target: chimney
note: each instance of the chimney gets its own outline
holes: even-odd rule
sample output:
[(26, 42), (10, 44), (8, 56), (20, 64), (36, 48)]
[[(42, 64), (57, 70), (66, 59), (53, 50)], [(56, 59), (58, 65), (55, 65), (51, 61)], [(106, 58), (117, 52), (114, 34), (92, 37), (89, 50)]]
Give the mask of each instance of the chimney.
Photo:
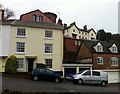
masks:
[(58, 24), (63, 26), (62, 21), (59, 17)]
[(3, 20), (4, 16), (4, 10), (0, 9), (0, 20)]
[(86, 25), (83, 27), (86, 32), (87, 30), (87, 25)]
[(53, 23), (57, 23), (56, 22), (57, 15), (54, 13), (48, 12), (43, 13), (50, 19), (51, 19)]

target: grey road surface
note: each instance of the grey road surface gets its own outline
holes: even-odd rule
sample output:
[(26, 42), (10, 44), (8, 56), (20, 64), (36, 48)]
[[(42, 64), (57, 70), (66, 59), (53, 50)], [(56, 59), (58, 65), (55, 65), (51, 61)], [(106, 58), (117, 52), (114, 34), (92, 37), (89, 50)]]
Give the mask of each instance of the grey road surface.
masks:
[[(73, 84), (73, 83), (69, 81), (65, 81), (61, 83), (57, 83), (44, 81), (34, 81), (30, 79), (16, 78), (6, 77), (2, 77), (2, 89), (5, 90), (3, 89), (7, 89), (23, 92), (102, 92), (100, 93), (109, 92), (113, 92), (113, 94), (117, 93), (116, 92), (118, 93), (119, 92), (119, 88), (116, 84), (115, 86), (108, 85), (105, 87), (90, 85), (81, 85)], [(1, 80), (1, 76), (0, 78)]]

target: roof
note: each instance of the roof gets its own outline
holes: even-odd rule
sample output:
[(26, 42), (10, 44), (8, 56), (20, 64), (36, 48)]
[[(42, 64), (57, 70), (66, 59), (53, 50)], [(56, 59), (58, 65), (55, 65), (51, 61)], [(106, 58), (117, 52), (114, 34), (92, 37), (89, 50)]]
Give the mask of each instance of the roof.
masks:
[(77, 26), (75, 22), (72, 23), (67, 27), (64, 29), (66, 30), (72, 27), (73, 26), (74, 26), (80, 31), (86, 32), (89, 33), (92, 29), (95, 34), (96, 34), (95, 30), (93, 28), (85, 30), (86, 29), (82, 29), (78, 27)]
[[(100, 53), (110, 53), (108, 54), (113, 53), (109, 50), (109, 46), (110, 47), (115, 43), (118, 48), (118, 53), (120, 53), (120, 48), (119, 50), (118, 44), (112, 41), (94, 41), (87, 40), (83, 40), (83, 41), (89, 50), (90, 52), (95, 53), (96, 52), (94, 48), (93, 47), (97, 45), (98, 42), (100, 42), (102, 44), (103, 48), (103, 52), (99, 52)], [(97, 52), (97, 53), (98, 53), (98, 52)]]
[(16, 20), (5, 20), (1, 22), (0, 20), (0, 22), (3, 24), (1, 25), (5, 25), (18, 26), (28, 27), (41, 28), (50, 29), (63, 30), (64, 29), (63, 26), (59, 25), (55, 23), (39, 22), (35, 22), (31, 21), (30, 23), (30, 21)]

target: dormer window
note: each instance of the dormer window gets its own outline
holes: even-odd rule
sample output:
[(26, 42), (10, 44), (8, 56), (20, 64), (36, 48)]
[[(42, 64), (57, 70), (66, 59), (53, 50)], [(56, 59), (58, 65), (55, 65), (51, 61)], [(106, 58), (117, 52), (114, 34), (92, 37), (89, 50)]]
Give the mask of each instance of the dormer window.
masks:
[(97, 45), (97, 52), (103, 52), (103, 48), (102, 45)]
[(33, 21), (36, 22), (43, 22), (43, 17), (42, 16), (38, 16), (34, 14), (33, 17)]
[(103, 47), (100, 42), (93, 48), (97, 51), (95, 52), (103, 52)]
[(118, 53), (118, 50), (116, 45), (114, 43), (110, 49), (112, 53)]

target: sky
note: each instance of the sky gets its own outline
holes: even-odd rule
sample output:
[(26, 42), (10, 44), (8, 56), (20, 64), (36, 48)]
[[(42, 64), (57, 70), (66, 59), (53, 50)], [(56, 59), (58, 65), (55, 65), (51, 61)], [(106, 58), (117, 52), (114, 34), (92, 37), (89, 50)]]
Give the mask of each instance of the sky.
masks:
[(57, 14), (57, 19), (60, 18), (62, 19), (63, 23), (65, 23), (69, 26), (71, 23), (76, 22), (76, 25), (80, 28), (82, 29), (84, 25), (87, 25), (88, 29), (89, 29), (93, 28), (96, 32), (100, 29), (104, 29), (106, 32), (110, 32), (114, 34), (117, 33), (118, 33), (118, 3), (120, 0), (0, 0), (0, 3), (5, 7), (12, 9), (15, 13), (16, 17), (14, 18), (18, 19), (21, 17), (19, 16), (28, 12), (33, 11), (37, 9), (38, 9), (43, 12), (52, 12)]

